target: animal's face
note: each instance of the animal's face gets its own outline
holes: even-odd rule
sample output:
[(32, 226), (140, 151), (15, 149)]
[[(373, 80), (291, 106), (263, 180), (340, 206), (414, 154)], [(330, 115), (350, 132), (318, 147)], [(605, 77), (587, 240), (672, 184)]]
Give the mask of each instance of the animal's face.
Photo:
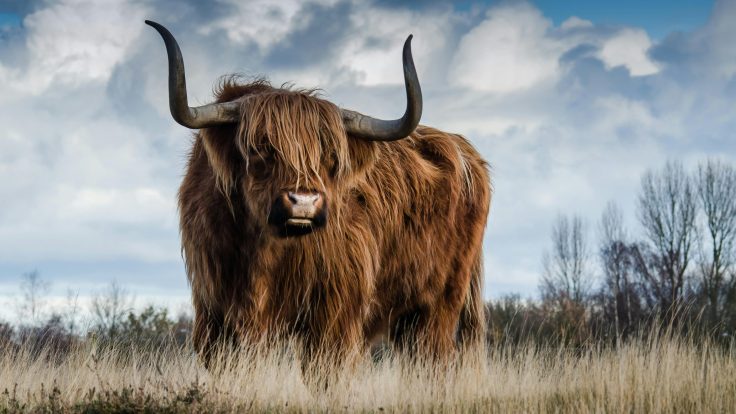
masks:
[(294, 236), (307, 234), (326, 225), (328, 218), (329, 201), (335, 192), (334, 171), (324, 160), (320, 160), (318, 172), (307, 175), (298, 170), (286, 160), (283, 153), (272, 144), (267, 136), (262, 136), (259, 143), (253, 146), (248, 146), (248, 152), (244, 156), (246, 161), (242, 184), (246, 204), (252, 215), (258, 218), (262, 225), (269, 226), (279, 237)]
[(236, 139), (239, 155), (243, 159), (240, 184), (245, 204), (251, 214), (264, 229), (279, 237), (301, 236), (316, 231), (325, 226), (340, 212), (342, 201), (341, 195), (360, 171), (364, 170), (368, 161), (373, 158), (374, 143), (348, 139), (337, 107), (308, 93), (279, 90), (272, 92), (250, 97), (247, 110), (243, 112)]

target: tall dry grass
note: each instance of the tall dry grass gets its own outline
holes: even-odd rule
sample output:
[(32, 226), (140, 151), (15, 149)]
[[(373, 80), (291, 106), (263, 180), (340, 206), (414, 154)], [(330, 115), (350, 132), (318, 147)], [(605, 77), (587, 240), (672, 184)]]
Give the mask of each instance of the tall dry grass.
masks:
[(736, 353), (733, 347), (712, 346), (682, 339), (634, 340), (620, 347), (579, 351), (556, 347), (532, 346), (497, 348), (482, 356), (476, 354), (442, 365), (390, 355), (379, 361), (366, 360), (345, 369), (325, 368), (330, 379), (317, 378), (312, 374), (303, 375), (300, 363), (287, 348), (262, 346), (221, 354), (216, 368), (209, 371), (199, 364), (195, 356), (184, 350), (166, 350), (141, 352), (115, 348), (104, 351), (86, 343), (63, 358), (46, 353), (40, 356), (25, 351), (0, 357), (0, 411), (101, 411), (142, 410), (183, 412), (265, 410), (274, 411), (402, 411), (625, 412), (734, 412), (736, 408)]

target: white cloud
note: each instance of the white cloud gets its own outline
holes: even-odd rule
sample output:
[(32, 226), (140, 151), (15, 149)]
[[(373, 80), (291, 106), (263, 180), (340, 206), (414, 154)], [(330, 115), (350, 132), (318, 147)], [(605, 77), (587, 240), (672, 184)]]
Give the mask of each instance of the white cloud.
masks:
[(450, 72), (450, 79), (456, 85), (491, 92), (506, 93), (530, 88), (542, 82), (554, 79), (558, 71), (558, 58), (562, 49), (560, 43), (547, 36), (552, 23), (542, 15), (539, 10), (526, 3), (516, 3), (493, 8), (487, 12), (487, 19), (474, 28), (462, 38)]
[(608, 68), (620, 66), (625, 66), (630, 72), (632, 76), (639, 76), (650, 75), (658, 72), (659, 68), (655, 63), (650, 60), (647, 54), (652, 45), (651, 41), (646, 32), (640, 29), (636, 29), (626, 28), (617, 33), (615, 36), (605, 41), (600, 51), (599, 55)]
[(564, 21), (561, 25), (560, 28), (564, 30), (580, 29), (582, 28), (587, 29), (595, 27), (592, 22), (575, 16), (572, 16)]
[(55, 81), (75, 85), (91, 81), (105, 82), (109, 77), (114, 66), (122, 61), (131, 45), (143, 28), (138, 23), (144, 19), (146, 8), (136, 1), (112, 0), (101, 1), (91, 0), (63, 0), (28, 15), (24, 20), (24, 25), (27, 31), (28, 69), (26, 73), (16, 72), (13, 81), (19, 89), (39, 94)]
[[(288, 34), (296, 29), (305, 27), (309, 22), (305, 20), (300, 12), (305, 3), (298, 0), (283, 0), (276, 2), (269, 0), (253, 0), (245, 2), (238, 0), (221, 0), (218, 2), (235, 10), (224, 17), (210, 23), (203, 24), (199, 31), (204, 34), (209, 34), (216, 30), (224, 30), (230, 40), (236, 43), (244, 43), (253, 42), (260, 48), (264, 50), (285, 38)], [(318, 0), (311, 3), (326, 5), (334, 4), (338, 0)]]
[(460, 43), (450, 71), (450, 81), (455, 85), (481, 91), (505, 94), (553, 85), (564, 73), (559, 61), (565, 53), (579, 46), (588, 45), (600, 48), (597, 55), (609, 69), (621, 66), (626, 67), (632, 76), (650, 75), (659, 72), (659, 66), (646, 55), (653, 44), (646, 32), (637, 28), (622, 28), (609, 35), (598, 31), (592, 22), (571, 16), (557, 28), (534, 7), (526, 2), (500, 5), (489, 10), (484, 21), (464, 35)]
[[(179, 256), (176, 235), (175, 183), (178, 175), (176, 155), (162, 157), (151, 152), (149, 138), (130, 126), (108, 118), (95, 120), (79, 118), (47, 120), (32, 127), (33, 120), (25, 115), (14, 122), (27, 122), (26, 133), (14, 133), (9, 140), (0, 140), (0, 151), (7, 155), (0, 159), (0, 171), (4, 177), (14, 177), (0, 183), (0, 198), (12, 201), (5, 204), (0, 217), (0, 261), (29, 260), (78, 260), (108, 258), (133, 258), (156, 261), (177, 260)], [(48, 121), (56, 124), (51, 132), (46, 126)], [(147, 235), (153, 228), (158, 232), (153, 236)], [(162, 180), (164, 174), (171, 178)]]
[(403, 44), (409, 34), (413, 34), (412, 51), (420, 79), (427, 79), (431, 74), (433, 63), (437, 62), (447, 46), (446, 39), (450, 36), (452, 19), (448, 12), (429, 14), (404, 10), (363, 9), (351, 16), (350, 23), (354, 26), (350, 36), (339, 55), (337, 64), (357, 74), (358, 85), (371, 86), (390, 84), (404, 84), (401, 60)]

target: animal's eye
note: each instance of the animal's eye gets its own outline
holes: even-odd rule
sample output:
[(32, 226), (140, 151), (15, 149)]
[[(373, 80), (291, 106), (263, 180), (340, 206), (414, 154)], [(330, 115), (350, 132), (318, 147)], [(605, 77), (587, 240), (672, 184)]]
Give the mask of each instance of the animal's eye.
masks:
[(266, 159), (272, 157), (274, 153), (273, 147), (269, 145), (260, 145), (258, 146), (249, 146), (248, 151), (248, 156), (254, 158), (262, 158)]
[(332, 153), (328, 158), (327, 161), (327, 166), (330, 176), (334, 178), (337, 174), (338, 170), (338, 162), (336, 154)]

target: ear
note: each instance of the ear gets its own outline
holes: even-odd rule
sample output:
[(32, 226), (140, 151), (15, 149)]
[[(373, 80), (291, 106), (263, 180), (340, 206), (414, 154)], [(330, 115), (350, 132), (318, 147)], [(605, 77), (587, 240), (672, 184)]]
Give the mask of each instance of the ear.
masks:
[(353, 179), (360, 177), (366, 173), (374, 165), (377, 151), (377, 145), (376, 143), (348, 137), (348, 148), (351, 166), (350, 167)]
[(217, 184), (224, 193), (229, 194), (235, 183), (236, 179), (236, 175), (242, 162), (242, 158), (237, 149), (233, 137), (236, 136), (236, 125), (225, 125), (201, 129), (198, 135), (202, 140), (209, 163), (215, 174), (217, 179)]

